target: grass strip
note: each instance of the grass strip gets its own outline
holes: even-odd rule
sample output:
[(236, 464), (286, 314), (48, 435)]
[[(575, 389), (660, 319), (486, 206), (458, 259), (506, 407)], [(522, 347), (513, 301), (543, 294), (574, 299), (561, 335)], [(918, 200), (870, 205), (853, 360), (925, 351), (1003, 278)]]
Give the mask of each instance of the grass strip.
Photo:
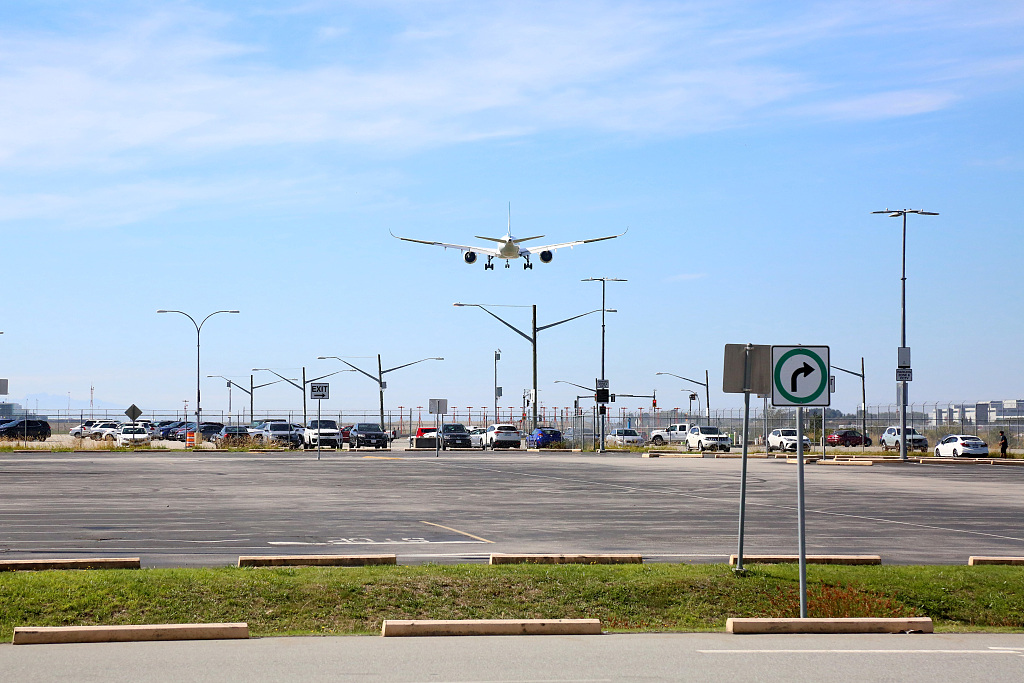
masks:
[[(375, 567), (229, 568), (19, 572), (0, 574), (0, 640), (10, 640), (15, 626), (47, 626), (246, 621), (253, 635), (340, 634), (379, 633), (383, 619), (600, 618), (608, 631), (721, 631), (728, 617), (798, 617), (798, 575), (793, 565), (754, 565), (741, 577), (724, 565), (649, 564), (645, 565), (440, 565)], [(930, 616), (943, 631), (1024, 631), (1024, 568), (1003, 566), (893, 566), (871, 567), (809, 566), (809, 617), (889, 617)]]

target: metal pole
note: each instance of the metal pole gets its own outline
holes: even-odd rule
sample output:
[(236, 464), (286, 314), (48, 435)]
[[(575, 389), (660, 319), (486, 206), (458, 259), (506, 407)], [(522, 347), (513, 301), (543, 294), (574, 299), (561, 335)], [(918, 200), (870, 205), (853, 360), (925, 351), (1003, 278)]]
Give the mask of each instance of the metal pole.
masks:
[(709, 377), (707, 369), (705, 375), (706, 379), (705, 383), (706, 395), (706, 408), (708, 416), (708, 425), (711, 426), (711, 415), (709, 395)]
[(322, 399), (318, 399), (318, 408), (317, 433), (317, 458), (318, 462), (321, 458), (322, 442), (320, 436), (322, 432), (321, 411), (322, 403)]
[[(902, 235), (902, 260), (901, 283), (901, 347), (906, 347), (906, 317), (905, 310), (906, 288), (906, 277), (905, 273), (906, 261), (906, 224), (907, 216), (905, 211), (902, 215), (903, 222)], [(906, 437), (907, 382), (901, 382), (900, 405), (900, 461), (907, 461)]]
[(381, 355), (378, 353), (378, 372), (379, 394), (380, 429), (381, 427), (382, 431), (385, 427), (384, 422), (384, 389), (383, 374), (381, 362)]
[(744, 387), (744, 414), (742, 442), (741, 479), (738, 536), (738, 542), (736, 572), (743, 572), (743, 554), (746, 484), (748, 447), (747, 442), (749, 422), (750, 402), (750, 381), (751, 377), (750, 356), (752, 344), (747, 344), (745, 350)]
[(303, 405), (303, 427), (307, 426), (307, 414), (306, 391), (306, 371), (304, 365), (302, 368), (302, 383)]
[(799, 564), (800, 612), (800, 618), (807, 618), (806, 552), (805, 522), (804, 479), (803, 424), (803, 407), (797, 407), (797, 426), (798, 504), (798, 530)]
[[(606, 284), (606, 280), (601, 280), (602, 288), (601, 335), (601, 373), (602, 385), (605, 378), (605, 318), (606, 300), (605, 296)], [(606, 449), (606, 414), (600, 414), (600, 445), (599, 452), (605, 453)], [(606, 405), (605, 413), (608, 411)]]
[(499, 422), (498, 415), (497, 372), (497, 365), (500, 358), (500, 349), (494, 352), (494, 423)]
[(864, 357), (862, 357), (861, 362), (862, 395), (862, 455), (865, 453), (867, 436), (866, 421), (866, 414), (867, 410), (866, 401), (866, 387), (864, 361)]
[(201, 421), (200, 396), (201, 396), (200, 389), (200, 326), (197, 326), (197, 373), (196, 408), (195, 412), (196, 416), (196, 422), (194, 442), (194, 448), (198, 448), (201, 435), (200, 425)]
[(254, 390), (254, 376), (252, 373), (250, 376), (250, 422), (254, 421), (254, 396), (253, 398)]
[(537, 336), (538, 332), (537, 325), (537, 307), (535, 303), (532, 307), (532, 335), (533, 357), (532, 361), (533, 365), (532, 369), (533, 379), (533, 393), (534, 397), (532, 409), (532, 425), (531, 430), (537, 428), (537, 421), (538, 415), (537, 411), (538, 395), (538, 381), (537, 358)]

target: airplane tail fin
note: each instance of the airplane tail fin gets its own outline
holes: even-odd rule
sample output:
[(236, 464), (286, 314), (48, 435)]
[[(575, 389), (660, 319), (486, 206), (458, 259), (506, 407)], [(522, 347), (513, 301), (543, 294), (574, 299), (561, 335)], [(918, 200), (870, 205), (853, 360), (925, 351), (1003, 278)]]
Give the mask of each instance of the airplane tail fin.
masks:
[(534, 236), (522, 238), (513, 239), (513, 243), (518, 244), (524, 241), (536, 239), (544, 237), (544, 235), (537, 235), (539, 236)]
[(475, 236), (476, 239), (486, 240), (498, 243), (505, 243), (507, 239), (501, 238), (497, 238), (482, 236)]

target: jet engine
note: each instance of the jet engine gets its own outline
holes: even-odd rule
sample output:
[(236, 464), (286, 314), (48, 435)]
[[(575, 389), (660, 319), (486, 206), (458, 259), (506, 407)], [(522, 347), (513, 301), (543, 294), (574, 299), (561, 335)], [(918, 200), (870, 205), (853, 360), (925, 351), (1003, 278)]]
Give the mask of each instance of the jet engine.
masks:
[(468, 264), (472, 264), (476, 262), (477, 258), (476, 252), (468, 251), (464, 253), (464, 261)]
[(553, 253), (548, 250), (543, 250), (539, 255), (540, 260), (544, 263), (550, 263), (553, 258)]

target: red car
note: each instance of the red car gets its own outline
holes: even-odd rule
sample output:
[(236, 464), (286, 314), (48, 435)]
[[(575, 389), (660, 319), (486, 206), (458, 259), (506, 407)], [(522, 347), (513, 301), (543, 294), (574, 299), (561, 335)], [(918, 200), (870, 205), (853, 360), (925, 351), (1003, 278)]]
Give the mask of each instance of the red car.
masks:
[(839, 429), (828, 435), (827, 442), (829, 446), (843, 446), (847, 447), (856, 446), (861, 446), (864, 440), (864, 446), (871, 446), (872, 444), (870, 437), (864, 438), (858, 431), (849, 429)]

